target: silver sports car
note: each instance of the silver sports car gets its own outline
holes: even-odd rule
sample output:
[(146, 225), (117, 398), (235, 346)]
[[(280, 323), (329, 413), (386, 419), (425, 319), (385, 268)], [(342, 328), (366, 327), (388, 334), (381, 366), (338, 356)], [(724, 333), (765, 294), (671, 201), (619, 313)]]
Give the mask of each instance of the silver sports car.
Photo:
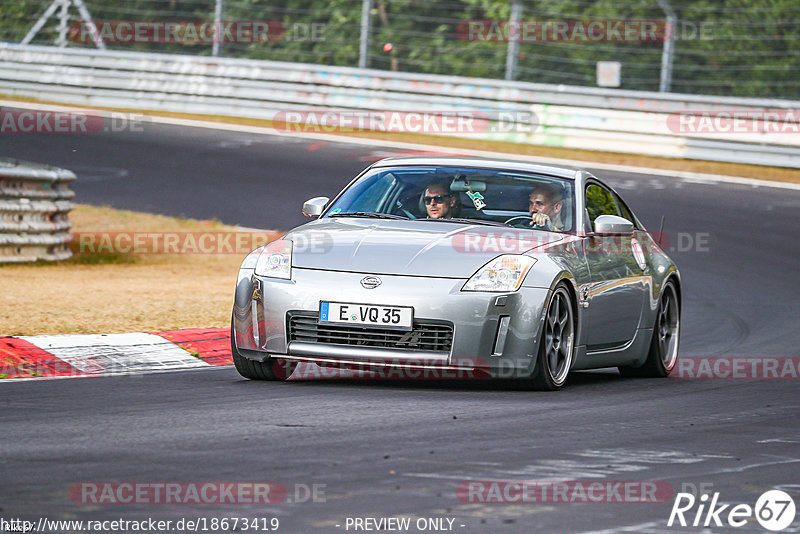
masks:
[(304, 203), (303, 214), (316, 219), (249, 253), (239, 270), (231, 326), (232, 354), (238, 373), (249, 379), (279, 380), (288, 378), (300, 362), (380, 373), (398, 371), (397, 377), (484, 376), (521, 379), (537, 389), (556, 390), (564, 385), (571, 370), (615, 367), (628, 376), (665, 377), (675, 368), (679, 346), (681, 290), (679, 271), (615, 191), (588, 172), (565, 167), (468, 158), (385, 158), (361, 172), (333, 201), (319, 196)]

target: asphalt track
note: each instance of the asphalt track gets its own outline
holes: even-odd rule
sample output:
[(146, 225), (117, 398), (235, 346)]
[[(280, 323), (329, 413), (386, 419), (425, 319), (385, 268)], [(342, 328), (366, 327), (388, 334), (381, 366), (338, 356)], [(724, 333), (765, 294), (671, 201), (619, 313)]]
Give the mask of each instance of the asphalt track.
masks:
[[(703, 484), (723, 502), (753, 504), (763, 491), (782, 487), (800, 504), (800, 400), (797, 379), (769, 380), (625, 380), (613, 371), (574, 373), (566, 389), (556, 393), (523, 392), (506, 383), (453, 381), (397, 382), (329, 379), (268, 383), (242, 381), (231, 367), (213, 370), (90, 379), (28, 381), (0, 384), (0, 518), (65, 519), (279, 517), (281, 532), (345, 532), (346, 518), (399, 516), (452, 518), (454, 532), (702, 532), (703, 527), (666, 527), (673, 503), (502, 503), (462, 502), (455, 493), (461, 482), (479, 480), (655, 481), (668, 484), (676, 492)], [(153, 212), (219, 220), (254, 227), (284, 229), (303, 222), (299, 205), (310, 196), (331, 195), (369, 162), (398, 150), (151, 124), (143, 132), (85, 135), (11, 135), (0, 137), (0, 154), (71, 168), (78, 173), (77, 201)], [(800, 192), (596, 171), (620, 191), (648, 228), (657, 231), (661, 216), (666, 215), (665, 232), (683, 276), (682, 358), (799, 357), (798, 310), (799, 293), (797, 249)], [(79, 504), (69, 500), (69, 486), (86, 481), (182, 482), (225, 481), (279, 482), (290, 489), (290, 501), (274, 505)], [(292, 491), (315, 484), (321, 485), (319, 502), (298, 502)], [(708, 527), (705, 532), (764, 532), (752, 518), (744, 528)], [(787, 531), (800, 532), (798, 519)]]

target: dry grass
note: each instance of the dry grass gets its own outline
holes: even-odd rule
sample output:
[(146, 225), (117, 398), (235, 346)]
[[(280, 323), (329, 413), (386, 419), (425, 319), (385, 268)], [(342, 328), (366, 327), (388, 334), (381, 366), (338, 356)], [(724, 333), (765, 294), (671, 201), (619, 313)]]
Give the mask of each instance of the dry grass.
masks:
[[(84, 253), (62, 262), (0, 266), (2, 289), (0, 293), (0, 335), (68, 334), (166, 330), (180, 328), (225, 326), (229, 322), (237, 270), (245, 253), (213, 254), (125, 254), (105, 251), (99, 254)], [(82, 205), (78, 205), (70, 215), (76, 232), (228, 232), (236, 229), (213, 221), (199, 221)]]

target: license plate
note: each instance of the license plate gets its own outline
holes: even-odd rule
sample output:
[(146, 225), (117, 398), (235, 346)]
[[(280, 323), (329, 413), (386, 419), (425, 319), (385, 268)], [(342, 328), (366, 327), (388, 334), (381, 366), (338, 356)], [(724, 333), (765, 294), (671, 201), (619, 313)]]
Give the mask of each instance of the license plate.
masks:
[(405, 330), (411, 330), (413, 319), (413, 307), (371, 305), (354, 303), (320, 302), (319, 323), (326, 323), (353, 324), (363, 326), (389, 328)]

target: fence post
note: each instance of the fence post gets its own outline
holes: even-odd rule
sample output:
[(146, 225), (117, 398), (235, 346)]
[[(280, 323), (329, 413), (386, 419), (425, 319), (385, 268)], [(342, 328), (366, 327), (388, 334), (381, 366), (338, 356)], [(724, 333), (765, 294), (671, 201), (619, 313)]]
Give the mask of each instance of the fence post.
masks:
[(220, 53), (220, 42), (222, 33), (221, 30), (221, 26), (223, 10), (223, 4), (224, 0), (215, 0), (215, 9), (214, 16), (215, 28), (214, 41), (212, 45), (212, 56), (218, 57)]
[(662, 52), (661, 71), (659, 87), (659, 92), (669, 92), (671, 87), (672, 69), (674, 54), (674, 43), (675, 33), (677, 26), (677, 17), (675, 12), (667, 0), (657, 0), (658, 4), (667, 16), (666, 26), (664, 30), (664, 40)]
[(522, 5), (520, 0), (512, 0), (511, 13), (509, 23), (511, 28), (517, 27), (516, 37), (512, 37), (509, 31), (509, 37), (507, 51), (505, 77), (506, 80), (514, 80), (516, 76), (516, 72), (519, 50), (519, 43), (521, 36), (521, 25)]
[(59, 16), (57, 46), (64, 49), (67, 45), (67, 34), (69, 18), (69, 7), (70, 3), (69, 0), (61, 0), (61, 4)]
[(372, 0), (362, 0), (362, 12), (361, 21), (360, 42), (358, 68), (367, 68), (368, 64), (368, 49), (370, 37), (370, 26), (372, 6)]

